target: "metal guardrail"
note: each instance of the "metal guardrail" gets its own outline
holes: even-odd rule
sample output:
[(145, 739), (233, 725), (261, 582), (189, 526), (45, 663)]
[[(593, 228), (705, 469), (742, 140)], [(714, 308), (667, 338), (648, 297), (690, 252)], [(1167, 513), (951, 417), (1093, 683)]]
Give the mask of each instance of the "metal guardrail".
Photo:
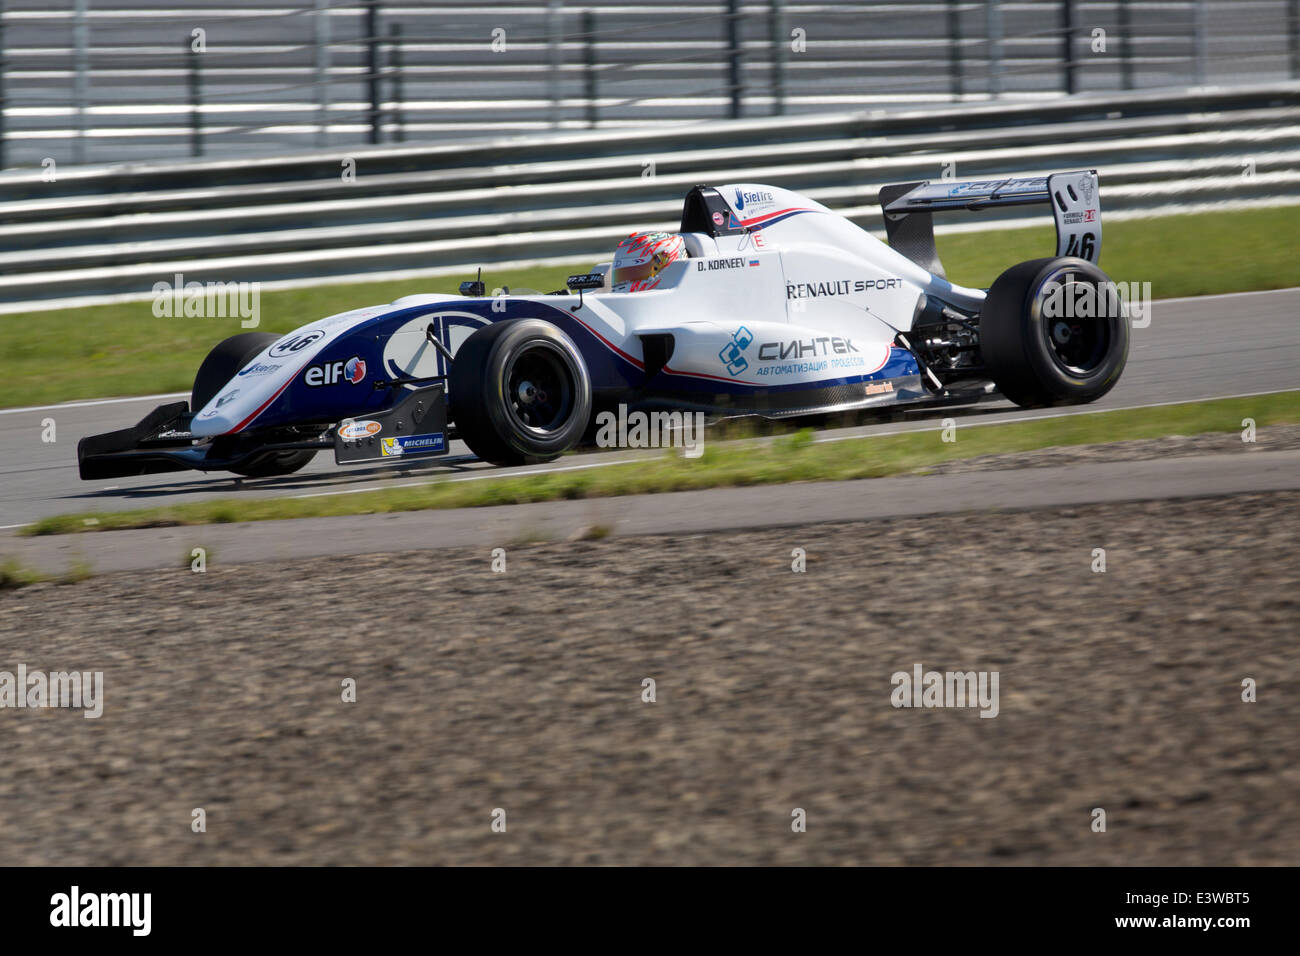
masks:
[(32, 173), (0, 173), (0, 310), (15, 311), (24, 303), (88, 296), (141, 295), (178, 272), (195, 281), (276, 281), (438, 270), (492, 263), (601, 257), (632, 227), (675, 228), (683, 194), (696, 182), (767, 181), (797, 189), (874, 229), (881, 227), (875, 193), (883, 182), (1042, 172), (1084, 164), (1100, 169), (1108, 212), (1227, 200), (1300, 199), (1300, 82), (1245, 89), (1078, 97), (1066, 103), (728, 121), (632, 133), (599, 132), (467, 143), (318, 152), (252, 160), (84, 168), (48, 184)]
[(601, 127), (623, 129), (706, 120), (858, 109), (1216, 84), (1258, 83), (1300, 78), (1300, 0), (721, 0), (648, 4), (640, 0), (433, 0), (416, 4), (385, 0), (167, 0), (0, 0), (0, 167), (165, 158), (265, 155), (296, 149), (480, 137)]

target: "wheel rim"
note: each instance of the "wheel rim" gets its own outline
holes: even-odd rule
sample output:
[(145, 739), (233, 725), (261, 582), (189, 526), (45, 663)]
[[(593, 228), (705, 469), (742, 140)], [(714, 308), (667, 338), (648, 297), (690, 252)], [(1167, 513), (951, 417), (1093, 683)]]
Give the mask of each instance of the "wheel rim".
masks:
[(1091, 315), (1048, 315), (1045, 309), (1040, 316), (1049, 354), (1054, 362), (1063, 370), (1075, 376), (1087, 376), (1102, 366), (1109, 352), (1111, 341), (1111, 295), (1108, 288), (1067, 275), (1060, 280), (1065, 303), (1080, 301), (1074, 286), (1090, 286), (1094, 289), (1090, 300), (1086, 297), (1081, 300), (1096, 303)]
[(511, 362), (504, 377), (506, 389), (506, 403), (512, 422), (522, 430), (540, 437), (549, 437), (561, 431), (570, 418), (574, 406), (576, 389), (573, 374), (563, 353), (548, 343), (532, 344), (518, 353)]

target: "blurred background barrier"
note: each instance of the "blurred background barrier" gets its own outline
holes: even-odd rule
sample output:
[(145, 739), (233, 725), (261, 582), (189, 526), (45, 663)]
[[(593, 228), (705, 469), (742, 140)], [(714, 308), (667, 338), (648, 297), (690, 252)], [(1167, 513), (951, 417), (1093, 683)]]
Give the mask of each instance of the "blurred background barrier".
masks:
[[(804, 192), (878, 231), (877, 189), (884, 182), (1039, 172), (1081, 165), (1100, 168), (1108, 214), (1300, 201), (1300, 0), (1079, 0), (814, 3), (774, 0), (655, 5), (625, 0), (507, 4), (494, 0), (401, 4), (393, 0), (228, 1), (218, 7), (194, 0), (0, 0), (0, 227), (0, 310), (145, 293), (178, 272), (202, 281), (326, 281), (603, 257), (632, 227), (675, 227), (683, 194), (696, 182), (768, 181)], [(1013, 209), (968, 219), (976, 228), (1026, 214)]]
[[(1004, 103), (714, 121), (643, 130), (535, 134), (461, 143), (354, 147), (261, 158), (72, 167), (49, 183), (33, 170), (0, 173), (0, 312), (86, 297), (141, 296), (179, 272), (189, 281), (338, 281), (344, 278), (470, 272), (474, 266), (589, 260), (605, 257), (632, 228), (677, 228), (683, 194), (697, 182), (770, 182), (796, 189), (882, 234), (876, 190), (885, 182), (1023, 174), (1086, 166), (1100, 169), (1106, 216), (1300, 201), (1300, 82), (1227, 89), (1095, 94), (1035, 103)], [(1045, 213), (1012, 208), (956, 217), (963, 229), (1025, 221), (1050, 223)]]
[(1014, 101), (1055, 99), (1075, 93), (1263, 83), (1300, 78), (1300, 0), (967, 0), (817, 3), (771, 0), (652, 4), (637, 0), (502, 2), (498, 0), (404, 3), (393, 0), (223, 0), (0, 0), (0, 167), (196, 157), (239, 157), (321, 147), (469, 138), (590, 128), (623, 129), (709, 120), (1005, 99)]

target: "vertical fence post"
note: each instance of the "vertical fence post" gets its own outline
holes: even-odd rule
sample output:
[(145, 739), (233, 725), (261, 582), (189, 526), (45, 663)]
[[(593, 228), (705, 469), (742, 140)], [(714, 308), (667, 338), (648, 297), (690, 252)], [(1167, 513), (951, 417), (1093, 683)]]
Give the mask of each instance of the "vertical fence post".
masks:
[(7, 167), (5, 115), (7, 104), (4, 85), (6, 69), (5, 54), (6, 50), (4, 30), (5, 26), (3, 16), (5, 9), (5, 0), (0, 0), (0, 171)]
[(1207, 0), (1197, 0), (1195, 9), (1194, 36), (1195, 60), (1195, 84), (1199, 86), (1206, 86), (1208, 75), (1208, 7)]
[(378, 24), (379, 4), (378, 0), (367, 0), (366, 25), (367, 63), (370, 125), (369, 140), (371, 144), (381, 143), (381, 124), (379, 60), (379, 28)]
[(960, 6), (961, 0), (949, 0), (947, 21), (949, 41), (949, 58), (950, 92), (954, 100), (960, 100), (964, 92), (964, 85), (962, 73), (962, 59), (960, 45), (961, 34), (960, 27)]
[(728, 84), (731, 96), (730, 117), (734, 119), (741, 117), (743, 92), (741, 85), (740, 15), (739, 0), (729, 0), (726, 17), (727, 22), (728, 70)]
[(87, 14), (88, 0), (76, 0), (73, 28), (74, 42), (74, 107), (76, 119), (76, 135), (74, 143), (74, 162), (79, 164), (86, 163), (86, 128), (87, 124), (86, 109), (88, 94), (88, 27)]
[(559, 128), (562, 123), (562, 32), (563, 16), (561, 0), (548, 0), (546, 18), (547, 43), (549, 59), (548, 82), (550, 105), (550, 123), (553, 128)]
[(317, 126), (316, 145), (322, 147), (328, 144), (328, 136), (330, 91), (330, 55), (331, 33), (329, 15), (329, 0), (314, 0), (315, 10), (313, 23), (314, 27), (315, 78), (318, 121)]
[(986, 0), (985, 6), (986, 20), (986, 32), (988, 55), (988, 66), (987, 89), (990, 96), (997, 97), (1002, 90), (1001, 63), (1002, 22), (1001, 17), (1000, 0)]
[(584, 73), (587, 126), (594, 129), (598, 122), (597, 59), (595, 17), (594, 11), (587, 9), (582, 14), (582, 32), (584, 36)]
[(785, 64), (787, 49), (787, 43), (783, 23), (782, 0), (769, 0), (769, 40), (771, 48), (771, 88), (773, 100), (773, 115), (783, 115), (785, 111)]
[(1300, 78), (1300, 0), (1289, 0), (1288, 9), (1288, 40), (1290, 64), (1290, 75), (1292, 79)]
[(1061, 0), (1060, 14), (1061, 18), (1063, 82), (1064, 91), (1068, 94), (1076, 93), (1076, 86), (1075, 63), (1073, 53), (1073, 7), (1072, 0)]
[(393, 105), (391, 117), (393, 126), (394, 138), (397, 142), (405, 142), (403, 108), (404, 94), (403, 73), (402, 28), (400, 24), (390, 24), (389, 32), (390, 42), (389, 47), (390, 93)]
[(1124, 90), (1130, 90), (1134, 88), (1133, 64), (1133, 41), (1131, 27), (1129, 0), (1118, 0), (1118, 28), (1120, 36), (1120, 55), (1121, 85)]
[(191, 156), (202, 157), (203, 151), (201, 106), (202, 98), (200, 67), (200, 55), (194, 47), (192, 38), (187, 36), (184, 41), (188, 62), (188, 77), (191, 123)]

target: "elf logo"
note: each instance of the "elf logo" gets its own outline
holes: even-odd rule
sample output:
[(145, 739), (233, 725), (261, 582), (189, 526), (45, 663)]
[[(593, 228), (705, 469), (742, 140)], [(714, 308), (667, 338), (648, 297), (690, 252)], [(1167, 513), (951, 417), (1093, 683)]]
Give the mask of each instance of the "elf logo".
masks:
[(366, 378), (366, 364), (363, 359), (354, 356), (348, 360), (309, 366), (305, 373), (304, 378), (306, 385), (313, 387), (332, 385), (345, 381), (353, 385), (358, 384)]

